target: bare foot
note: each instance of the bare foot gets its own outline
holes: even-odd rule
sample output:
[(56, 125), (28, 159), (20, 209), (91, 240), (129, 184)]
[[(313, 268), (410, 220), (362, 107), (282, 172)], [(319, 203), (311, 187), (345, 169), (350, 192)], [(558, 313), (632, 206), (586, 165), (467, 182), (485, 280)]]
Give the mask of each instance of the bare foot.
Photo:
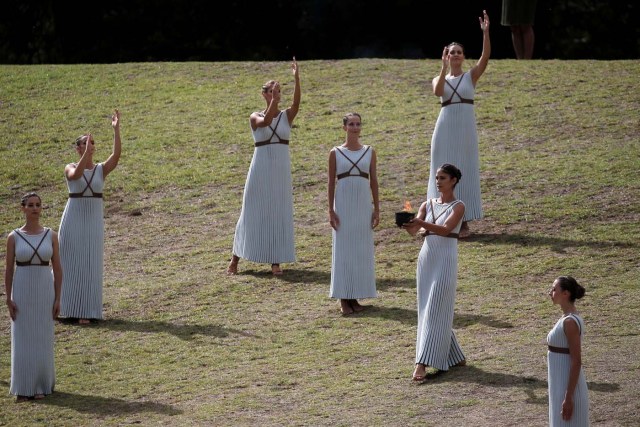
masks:
[(347, 315), (355, 313), (354, 312), (354, 310), (349, 303), (349, 300), (344, 299), (340, 299), (340, 308), (343, 315)]
[(418, 363), (416, 363), (414, 371), (412, 377), (413, 381), (417, 382), (421, 382), (425, 380), (426, 376), (426, 365)]
[(467, 362), (466, 363), (466, 359), (464, 359), (453, 366), (457, 367), (461, 367), (466, 366)]
[(228, 275), (236, 275), (238, 272), (238, 265), (239, 257), (233, 255), (227, 268), (226, 273)]
[(25, 402), (29, 400), (29, 397), (27, 396), (18, 395), (17, 397), (16, 395), (16, 403), (20, 403)]
[(360, 312), (364, 310), (365, 308), (364, 306), (360, 305), (358, 301), (354, 299), (350, 299), (352, 300), (348, 300), (354, 312)]
[(44, 394), (36, 394), (34, 397), (34, 399), (38, 400), (46, 398)]
[(272, 274), (278, 276), (278, 275), (282, 275), (283, 273), (282, 269), (281, 269), (279, 264), (272, 264)]
[(465, 221), (463, 221), (459, 234), (459, 238), (462, 239), (467, 238), (471, 236), (471, 232), (469, 228), (468, 223)]
[(79, 319), (78, 323), (81, 325), (87, 325), (91, 323), (90, 319)]

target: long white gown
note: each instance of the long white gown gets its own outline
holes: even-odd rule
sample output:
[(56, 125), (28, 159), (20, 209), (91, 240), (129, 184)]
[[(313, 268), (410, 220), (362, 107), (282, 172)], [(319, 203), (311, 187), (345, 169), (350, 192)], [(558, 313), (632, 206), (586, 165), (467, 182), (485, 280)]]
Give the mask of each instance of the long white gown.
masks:
[(462, 173), (462, 177), (455, 189), (455, 194), (458, 199), (463, 201), (465, 205), (464, 221), (480, 220), (483, 216), (480, 187), (479, 152), (474, 105), (467, 102), (473, 102), (475, 90), (469, 72), (457, 77), (447, 76), (441, 103), (451, 99), (451, 104), (441, 108), (432, 137), (431, 146), (430, 171), (428, 186), (427, 199), (438, 198), (438, 192), (435, 183), (435, 175), (438, 168), (445, 163), (454, 164)]
[(255, 147), (245, 185), (241, 212), (236, 227), (232, 252), (237, 256), (257, 263), (284, 263), (297, 261), (294, 243), (294, 230), (292, 184), (289, 147), (288, 145), (291, 128), (285, 111), (281, 111), (273, 120), (270, 126), (258, 128), (252, 131), (254, 142), (259, 145)]
[[(581, 369), (573, 398), (574, 402), (574, 409), (572, 417), (568, 422), (563, 420), (561, 415), (562, 405), (568, 384), (570, 367), (570, 355), (562, 353), (548, 351), (547, 355), (548, 365), (549, 418), (550, 427), (583, 427), (589, 425), (588, 409), (589, 405), (587, 384), (583, 369)], [(547, 336), (547, 345), (569, 349), (568, 341), (564, 331), (564, 322), (567, 317), (571, 317), (579, 326), (581, 343), (584, 333), (584, 322), (580, 315), (572, 313), (559, 319)]]
[[(458, 262), (457, 237), (445, 237), (434, 234), (428, 234), (425, 238), (417, 263), (417, 288), (418, 320), (416, 350), (416, 362), (444, 371), (466, 359), (453, 332), (454, 307), (457, 282)], [(427, 203), (426, 221), (442, 226), (453, 211), (454, 206), (462, 202), (458, 200), (446, 204), (437, 203), (436, 199), (429, 199)], [(461, 227), (462, 219), (451, 232), (458, 234)]]
[[(10, 394), (21, 396), (47, 395), (53, 393), (55, 384), (53, 303), (55, 299), (54, 280), (50, 262), (53, 252), (51, 229), (46, 228), (43, 232), (36, 235), (29, 235), (14, 229), (15, 254), (17, 263), (29, 263), (34, 265), (24, 266), (16, 265), (12, 286), (12, 299), (18, 308), (16, 320), (11, 322), (11, 377)], [(38, 250), (34, 257), (34, 249)], [(42, 265), (43, 260), (48, 265)]]
[(352, 151), (342, 147), (335, 147), (336, 167), (337, 182), (334, 200), (334, 209), (339, 220), (338, 230), (333, 230), (332, 263), (332, 269), (330, 291), (330, 297), (338, 299), (352, 299), (373, 298), (377, 297), (375, 271), (373, 230), (371, 224), (373, 208), (369, 177), (372, 149), (365, 145), (360, 150)]
[(87, 319), (102, 319), (103, 256), (104, 252), (104, 223), (102, 194), (104, 186), (103, 165), (98, 163), (94, 168), (85, 170), (82, 178), (75, 180), (66, 180), (70, 195), (62, 215), (59, 233), (60, 256), (63, 272), (60, 315), (64, 317)]

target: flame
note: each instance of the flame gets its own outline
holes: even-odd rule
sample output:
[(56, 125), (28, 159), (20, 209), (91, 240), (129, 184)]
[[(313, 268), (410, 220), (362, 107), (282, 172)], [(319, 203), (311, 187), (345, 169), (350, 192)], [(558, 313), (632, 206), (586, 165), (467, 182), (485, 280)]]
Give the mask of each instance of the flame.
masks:
[(404, 206), (403, 211), (410, 212), (412, 211), (412, 207), (409, 200), (407, 200), (404, 202)]

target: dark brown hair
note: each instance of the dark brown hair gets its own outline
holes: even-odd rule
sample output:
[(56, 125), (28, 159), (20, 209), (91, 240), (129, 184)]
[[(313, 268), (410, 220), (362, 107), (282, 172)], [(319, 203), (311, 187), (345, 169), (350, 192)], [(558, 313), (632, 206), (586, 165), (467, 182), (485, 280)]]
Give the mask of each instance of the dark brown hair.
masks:
[(570, 299), (572, 303), (577, 299), (581, 299), (585, 294), (585, 290), (573, 277), (569, 276), (561, 276), (556, 279), (558, 284), (561, 289), (570, 293)]
[(346, 126), (350, 118), (355, 116), (359, 118), (362, 123), (362, 118), (360, 114), (356, 112), (349, 112), (351, 113), (347, 113), (343, 118), (343, 125)]
[(438, 169), (441, 170), (447, 174), (452, 177), (455, 177), (457, 180), (455, 184), (454, 183), (454, 188), (459, 182), (462, 176), (462, 174), (460, 170), (455, 166), (451, 164), (446, 163), (441, 165)]
[(41, 199), (39, 195), (35, 192), (29, 192), (22, 196), (21, 201), (21, 206), (26, 206), (27, 200), (32, 197), (37, 197), (41, 203)]

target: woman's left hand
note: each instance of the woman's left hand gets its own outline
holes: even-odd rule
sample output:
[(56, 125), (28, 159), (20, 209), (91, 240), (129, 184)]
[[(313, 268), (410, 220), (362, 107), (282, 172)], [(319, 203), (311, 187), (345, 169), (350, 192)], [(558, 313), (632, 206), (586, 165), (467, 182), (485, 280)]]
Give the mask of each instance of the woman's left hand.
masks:
[(565, 399), (562, 404), (562, 408), (561, 412), (562, 418), (563, 420), (568, 421), (571, 419), (574, 407), (574, 403), (572, 399), (570, 398), (566, 398), (565, 396)]
[(58, 317), (60, 312), (60, 302), (59, 300), (55, 300), (53, 306), (52, 314), (54, 320), (57, 320)]
[(488, 14), (487, 15), (486, 10), (483, 10), (483, 17), (479, 17), (480, 27), (483, 32), (488, 32), (489, 30), (489, 24), (490, 26)]
[(296, 79), (299, 75), (299, 70), (297, 62), (295, 57), (294, 55), (291, 66), (294, 77), (296, 77)]
[(373, 211), (372, 216), (371, 223), (372, 229), (378, 226), (379, 224), (379, 212), (376, 210)]

